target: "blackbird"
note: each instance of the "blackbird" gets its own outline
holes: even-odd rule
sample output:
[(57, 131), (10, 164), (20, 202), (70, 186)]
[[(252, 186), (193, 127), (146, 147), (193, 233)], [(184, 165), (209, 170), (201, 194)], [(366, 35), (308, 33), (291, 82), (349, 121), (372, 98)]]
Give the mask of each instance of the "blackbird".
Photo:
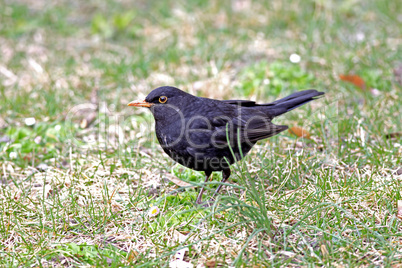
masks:
[[(132, 101), (127, 106), (145, 107), (149, 108), (154, 116), (156, 136), (165, 153), (178, 163), (192, 169), (205, 172), (205, 183), (213, 171), (222, 171), (222, 183), (217, 188), (213, 197), (218, 193), (224, 183), (230, 176), (230, 165), (244, 157), (257, 141), (273, 136), (287, 129), (286, 125), (276, 125), (271, 122), (272, 119), (311, 101), (325, 93), (314, 90), (308, 90), (297, 92), (271, 103), (260, 104), (247, 100), (218, 100), (194, 96), (174, 87), (164, 86), (152, 90), (144, 101)], [(196, 203), (201, 205), (204, 188), (202, 187), (197, 198)]]

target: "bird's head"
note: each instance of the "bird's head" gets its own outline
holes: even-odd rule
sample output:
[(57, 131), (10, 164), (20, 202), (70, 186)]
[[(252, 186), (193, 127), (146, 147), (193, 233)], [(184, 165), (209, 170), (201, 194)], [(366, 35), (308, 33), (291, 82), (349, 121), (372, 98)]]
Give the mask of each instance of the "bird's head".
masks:
[(180, 107), (183, 107), (183, 103), (188, 103), (195, 97), (177, 88), (168, 86), (164, 86), (155, 89), (149, 93), (145, 100), (141, 101), (133, 101), (127, 104), (129, 106), (150, 108), (155, 118), (155, 119), (164, 118), (171, 116), (176, 113), (180, 112)]

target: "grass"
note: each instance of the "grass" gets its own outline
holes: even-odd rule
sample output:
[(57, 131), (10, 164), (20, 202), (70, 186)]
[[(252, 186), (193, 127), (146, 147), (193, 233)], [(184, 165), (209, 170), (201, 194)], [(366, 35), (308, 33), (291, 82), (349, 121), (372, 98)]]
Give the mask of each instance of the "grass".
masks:
[[(402, 256), (402, 230), (397, 204), (401, 197), (402, 181), (397, 172), (401, 167), (401, 87), (394, 72), (402, 62), (400, 41), (402, 5), (397, 1), (177, 1), (52, 1), (16, 1), (0, 0), (0, 210), (0, 267), (107, 266), (168, 267), (178, 250), (187, 249), (183, 260), (194, 265), (247, 267), (274, 266), (365, 266), (400, 267)], [(279, 124), (302, 127), (310, 133), (311, 139), (299, 138), (287, 132), (259, 143), (244, 160), (233, 166), (231, 179), (212, 209), (199, 209), (194, 206), (198, 186), (203, 180), (203, 174), (174, 164), (161, 150), (154, 136), (152, 115), (145, 110), (125, 107), (129, 101), (143, 97), (152, 89), (167, 83), (197, 95), (214, 98), (242, 98), (268, 102), (300, 89), (315, 88), (326, 92), (326, 98), (309, 104), (275, 120)], [(356, 74), (365, 81), (366, 88), (362, 89), (338, 78), (342, 74)], [(206, 185), (212, 192), (222, 176), (215, 173), (211, 182)], [(158, 206), (161, 212), (155, 217), (147, 215), (150, 206)], [(290, 63), (289, 56), (295, 53), (302, 57), (299, 63)], [(176, 177), (188, 183), (181, 186), (172, 183)], [(29, 118), (35, 118), (35, 124), (29, 124)]]

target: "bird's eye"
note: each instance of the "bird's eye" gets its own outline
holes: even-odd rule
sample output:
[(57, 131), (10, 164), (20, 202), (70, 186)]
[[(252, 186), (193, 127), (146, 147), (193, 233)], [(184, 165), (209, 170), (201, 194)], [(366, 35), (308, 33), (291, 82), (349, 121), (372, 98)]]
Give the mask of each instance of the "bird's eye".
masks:
[(167, 97), (166, 96), (162, 96), (159, 98), (159, 102), (163, 104), (164, 103), (166, 103), (167, 99)]

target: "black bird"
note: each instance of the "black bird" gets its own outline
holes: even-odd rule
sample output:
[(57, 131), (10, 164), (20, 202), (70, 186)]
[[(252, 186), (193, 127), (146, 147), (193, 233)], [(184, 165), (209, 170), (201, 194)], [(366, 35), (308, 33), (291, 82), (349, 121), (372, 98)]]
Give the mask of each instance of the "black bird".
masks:
[[(302, 105), (311, 101), (325, 93), (314, 90), (307, 90), (294, 93), (284, 98), (271, 103), (263, 104), (257, 104), (253, 101), (243, 100), (218, 100), (199, 97), (189, 94), (174, 87), (166, 86), (154, 89), (143, 101), (131, 101), (128, 106), (149, 107), (155, 119), (155, 127), (157, 139), (165, 152), (177, 162), (189, 168), (200, 171), (204, 171), (206, 176), (205, 183), (213, 171), (222, 171), (222, 183), (230, 177), (230, 165), (244, 157), (258, 140), (264, 139), (275, 135), (289, 128), (283, 125), (276, 125), (270, 122), (273, 118), (290, 111)], [(201, 204), (204, 189), (202, 187), (195, 203)], [(213, 196), (217, 194), (223, 185), (219, 184)]]

